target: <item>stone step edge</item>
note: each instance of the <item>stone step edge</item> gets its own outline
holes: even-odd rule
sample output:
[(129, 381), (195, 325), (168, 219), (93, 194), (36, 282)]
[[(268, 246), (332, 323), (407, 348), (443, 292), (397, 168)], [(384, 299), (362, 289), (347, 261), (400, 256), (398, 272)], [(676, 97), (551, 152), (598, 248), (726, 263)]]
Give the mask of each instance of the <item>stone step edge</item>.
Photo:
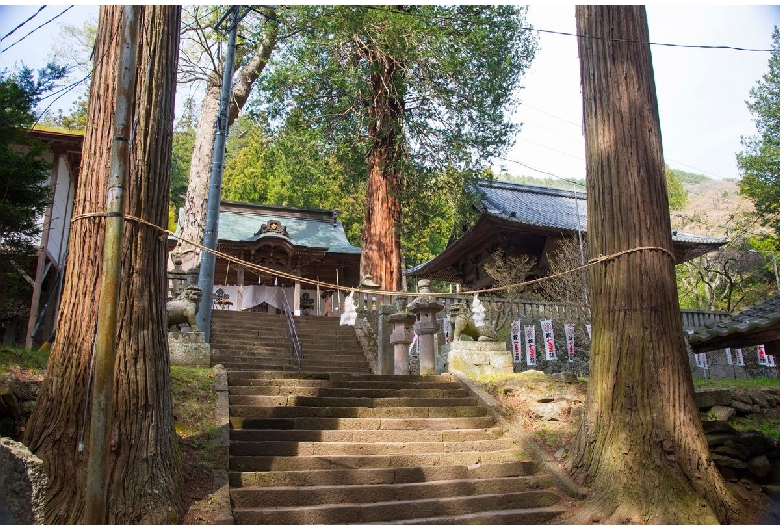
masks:
[[(428, 482), (430, 477), (445, 475), (449, 477), (456, 475), (459, 480), (469, 480), (477, 478), (489, 478), (535, 476), (540, 472), (538, 464), (534, 461), (526, 459), (497, 463), (484, 463), (475, 465), (451, 464), (440, 466), (425, 466), (382, 468), (338, 469), (295, 470), (279, 471), (229, 471), (229, 482), (232, 488), (238, 488), (250, 486), (259, 486), (259, 482), (272, 481), (285, 487), (319, 485), (332, 485), (334, 480), (355, 485), (392, 484), (418, 484)], [(266, 480), (259, 481), (254, 478)]]

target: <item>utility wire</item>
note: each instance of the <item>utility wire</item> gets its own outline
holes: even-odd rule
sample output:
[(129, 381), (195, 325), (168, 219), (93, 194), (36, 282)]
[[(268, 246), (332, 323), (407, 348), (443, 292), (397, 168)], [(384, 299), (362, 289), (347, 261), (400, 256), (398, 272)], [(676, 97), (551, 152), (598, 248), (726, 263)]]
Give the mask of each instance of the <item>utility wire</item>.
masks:
[(75, 6), (71, 5), (58, 14), (32, 30), (28, 33), (4, 49), (0, 50), (0, 53), (3, 53), (12, 47), (21, 42), (34, 33), (38, 30), (55, 20)]
[(530, 27), (524, 27), (523, 30), (533, 31), (582, 38), (612, 42), (639, 44), (645, 44), (657, 46), (674, 47), (700, 49), (725, 49), (738, 51), (755, 52), (772, 52), (772, 49), (759, 49), (738, 47), (723, 45), (691, 45), (672, 43), (663, 43), (648, 41), (643, 41), (628, 39), (621, 39), (593, 36), (581, 34), (542, 29)]
[(32, 15), (27, 19), (18, 25), (5, 35), (2, 37), (0, 37), (0, 42), (11, 35), (16, 31), (22, 27), (27, 23), (37, 16), (41, 11), (47, 7), (46, 5), (43, 5)]

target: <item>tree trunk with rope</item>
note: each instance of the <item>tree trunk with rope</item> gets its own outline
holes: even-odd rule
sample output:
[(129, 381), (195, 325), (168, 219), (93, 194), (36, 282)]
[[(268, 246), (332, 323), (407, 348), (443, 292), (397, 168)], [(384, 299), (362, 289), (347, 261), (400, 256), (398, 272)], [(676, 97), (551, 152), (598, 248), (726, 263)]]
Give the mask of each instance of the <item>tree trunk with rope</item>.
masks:
[[(94, 352), (101, 281), (105, 217), (88, 215), (105, 212), (109, 177), (119, 50), (117, 35), (123, 6), (101, 6), (93, 76), (88, 105), (88, 128), (84, 138), (83, 158), (68, 249), (69, 258), (55, 338), (48, 363), (46, 377), (26, 429), (24, 443), (42, 460), (50, 483), (44, 499), (46, 524), (79, 524), (84, 518)], [(117, 313), (117, 341), (114, 374), (110, 453), (107, 465), (107, 524), (174, 524), (181, 519), (181, 467), (174, 431), (165, 302), (167, 289), (165, 237), (159, 229), (126, 218), (123, 233), (120, 286)], [(166, 227), (181, 7), (177, 6), (138, 6), (139, 35), (132, 121), (135, 131), (130, 140), (129, 175), (124, 185), (125, 213), (159, 227)]]
[[(214, 139), (217, 128), (222, 79), (222, 71), (211, 71), (207, 77), (206, 88), (196, 130), (194, 149), (191, 161), (188, 186), (179, 223), (181, 236), (170, 256), (169, 266), (172, 270), (174, 260), (182, 260), (181, 266), (185, 271), (200, 264), (200, 249), (187, 242), (203, 243), (214, 146)], [(263, 27), (263, 35), (254, 51), (251, 59), (236, 72), (228, 113), (228, 127), (233, 123), (246, 103), (253, 85), (264, 69), (276, 44), (278, 27), (275, 8), (264, 6), (261, 10), (267, 19)]]
[[(736, 521), (742, 508), (714, 465), (698, 414), (678, 304), (660, 129), (645, 9), (641, 6), (577, 6), (576, 15), (580, 58), (586, 147), (588, 207), (588, 254), (592, 257), (618, 255), (592, 265), (590, 275), (593, 330), (587, 403), (569, 463), (572, 475), (591, 491), (572, 523), (587, 524), (597, 521), (609, 524), (680, 524), (727, 523)], [(639, 247), (651, 247), (647, 250), (630, 251)]]
[(367, 159), (367, 179), (365, 219), (362, 237), (361, 278), (369, 274), (382, 290), (400, 290), (402, 282), (402, 269), (400, 236), (397, 225), (400, 221), (401, 205), (397, 195), (402, 187), (401, 162), (404, 145), (402, 127), (403, 99), (399, 92), (403, 77), (402, 66), (397, 60), (374, 49), (368, 58), (373, 67), (370, 79), (372, 98), (369, 114), (368, 134), (371, 142)]

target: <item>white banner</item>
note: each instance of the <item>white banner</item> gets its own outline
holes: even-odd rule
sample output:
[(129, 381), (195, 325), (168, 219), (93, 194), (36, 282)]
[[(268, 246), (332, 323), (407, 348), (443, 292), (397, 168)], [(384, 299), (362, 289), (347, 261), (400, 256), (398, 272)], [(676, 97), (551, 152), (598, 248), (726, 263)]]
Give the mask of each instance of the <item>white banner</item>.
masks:
[(557, 358), (554, 341), (553, 325), (551, 320), (540, 320), (543, 334), (543, 340), (546, 356), (546, 360), (556, 360)]
[(517, 363), (521, 362), (521, 341), (522, 343), (521, 334), (521, 321), (516, 321), (512, 323), (511, 332), (511, 336), (513, 356), (513, 361)]
[(731, 352), (731, 348), (725, 348), (725, 351), (727, 363), (728, 365), (732, 365), (733, 363), (732, 355)]
[(449, 315), (446, 315), (443, 320), (443, 328), (444, 338), (445, 344), (449, 344), (451, 340), (451, 319)]
[(589, 340), (592, 338), (591, 334), (592, 328), (591, 329), (591, 324), (586, 324), (586, 328), (588, 335)]
[(744, 359), (742, 350), (741, 348), (739, 349), (735, 349), (734, 352), (736, 359), (736, 365), (739, 366), (744, 366)]
[(764, 345), (758, 345), (757, 348), (758, 360), (758, 364), (766, 366), (767, 364), (767, 358)]
[(535, 366), (537, 363), (537, 358), (535, 344), (535, 327), (532, 325), (528, 326), (524, 326), (525, 335), (526, 355), (526, 359), (527, 365), (531, 366)]
[(573, 324), (565, 324), (564, 327), (566, 337), (567, 345), (568, 362), (574, 362), (575, 350), (575, 340), (574, 329), (575, 329)]
[(768, 365), (766, 365), (770, 367), (774, 367), (776, 366), (775, 361), (775, 357), (772, 355), (768, 355), (767, 357), (768, 361)]

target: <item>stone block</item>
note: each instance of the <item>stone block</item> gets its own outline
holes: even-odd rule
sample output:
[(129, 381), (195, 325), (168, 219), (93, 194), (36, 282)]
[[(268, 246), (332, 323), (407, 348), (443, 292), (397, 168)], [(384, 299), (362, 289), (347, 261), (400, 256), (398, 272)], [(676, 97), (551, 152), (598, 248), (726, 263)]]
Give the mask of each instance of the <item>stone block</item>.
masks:
[(493, 341), (474, 342), (470, 341), (458, 341), (445, 345), (442, 349), (442, 354), (446, 355), (447, 361), (446, 365), (448, 370), (457, 370), (469, 376), (490, 375), (513, 373), (513, 361), (511, 352), (506, 349), (505, 343)]
[(732, 420), (736, 416), (736, 412), (734, 408), (717, 405), (712, 407), (708, 413), (708, 418), (715, 421), (728, 422)]
[(205, 334), (202, 332), (169, 332), (168, 334), (170, 361), (172, 365), (199, 366), (207, 367), (210, 366), (210, 345), (205, 342)]
[(9, 438), (0, 438), (0, 525), (27, 525), (43, 523), (44, 498), (48, 482), (43, 467), (43, 462), (28, 450), (24, 445)]
[(695, 395), (696, 403), (698, 408), (708, 408), (716, 405), (729, 406), (733, 399), (731, 391), (726, 389), (708, 389), (696, 391)]

